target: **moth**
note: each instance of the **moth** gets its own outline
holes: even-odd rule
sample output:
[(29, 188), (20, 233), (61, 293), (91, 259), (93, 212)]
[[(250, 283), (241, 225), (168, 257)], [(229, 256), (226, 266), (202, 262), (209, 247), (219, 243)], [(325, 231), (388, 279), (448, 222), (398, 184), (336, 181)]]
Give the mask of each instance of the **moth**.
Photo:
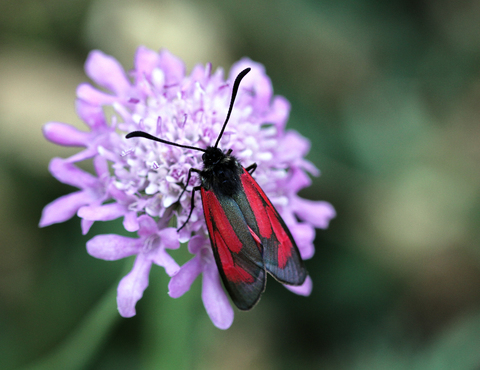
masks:
[(195, 207), (194, 198), (196, 192), (200, 191), (205, 219), (214, 256), (224, 286), (236, 306), (241, 310), (251, 310), (259, 300), (266, 287), (267, 273), (283, 284), (298, 286), (303, 284), (308, 274), (301, 257), (297, 246), (287, 226), (264, 192), (252, 176), (257, 166), (255, 163), (245, 168), (233, 154), (231, 148), (224, 153), (218, 146), (229, 120), (241, 81), (251, 69), (246, 68), (236, 76), (233, 86), (229, 109), (224, 123), (214, 145), (205, 149), (174, 143), (151, 135), (142, 131), (134, 131), (127, 134), (126, 138), (140, 137), (179, 147), (203, 152), (203, 169), (190, 168), (186, 183), (179, 200), (186, 190), (193, 172), (200, 176), (200, 184), (192, 189), (190, 214), (179, 230), (187, 224)]

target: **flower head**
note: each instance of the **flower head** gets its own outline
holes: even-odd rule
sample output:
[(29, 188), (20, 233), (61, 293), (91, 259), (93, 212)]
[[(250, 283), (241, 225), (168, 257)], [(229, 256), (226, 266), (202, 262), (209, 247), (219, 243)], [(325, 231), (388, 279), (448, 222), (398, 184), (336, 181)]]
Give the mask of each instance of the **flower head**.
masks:
[[(79, 187), (79, 191), (60, 198), (46, 206), (39, 226), (62, 222), (77, 214), (82, 220), (82, 230), (86, 234), (94, 221), (104, 221), (122, 217), (126, 231), (137, 232), (138, 238), (129, 238), (116, 235), (99, 235), (87, 242), (87, 251), (95, 257), (110, 260), (137, 255), (133, 269), (119, 284), (117, 301), (120, 314), (126, 317), (135, 315), (135, 305), (148, 285), (148, 276), (152, 263), (163, 266), (170, 277), (169, 296), (178, 297), (185, 293), (198, 275), (203, 275), (202, 299), (208, 314), (218, 328), (228, 328), (233, 320), (233, 311), (222, 287), (208, 239), (208, 235), (201, 206), (195, 208), (187, 224), (179, 231), (168, 226), (175, 221), (178, 229), (186, 220), (190, 210), (190, 197), (187, 192), (179, 199), (184, 187), (199, 185), (194, 175), (189, 184), (185, 184), (190, 168), (202, 168), (201, 152), (140, 139), (126, 140), (125, 133), (140, 130), (182, 145), (204, 148), (216, 142), (228, 109), (233, 81), (238, 73), (248, 66), (252, 69), (242, 82), (228, 126), (221, 139), (219, 148), (230, 149), (244, 166), (257, 162), (255, 177), (285, 221), (298, 245), (302, 258), (310, 258), (314, 252), (315, 227), (325, 228), (336, 213), (330, 203), (304, 200), (297, 196), (297, 192), (311, 183), (307, 173), (316, 175), (319, 171), (303, 157), (309, 151), (309, 142), (295, 131), (284, 131), (290, 108), (285, 98), (273, 95), (271, 83), (262, 65), (245, 58), (233, 65), (226, 82), (221, 69), (211, 72), (211, 65), (197, 65), (187, 76), (183, 62), (167, 51), (155, 52), (141, 46), (137, 51), (133, 70), (127, 75), (117, 61), (99, 51), (92, 51), (86, 62), (86, 73), (101, 89), (85, 83), (78, 87), (77, 112), (91, 130), (85, 133), (63, 123), (52, 122), (45, 125), (44, 134), (48, 140), (61, 145), (84, 147), (82, 151), (68, 159), (52, 159), (50, 170), (59, 181)], [(188, 242), (189, 251), (195, 256), (180, 268), (165, 250), (178, 248), (180, 242)], [(74, 163), (88, 159), (94, 160), (97, 177), (77, 168)], [(297, 294), (309, 295), (313, 284), (309, 278), (301, 287), (288, 287)], [(105, 113), (104, 106), (113, 106), (114, 113), (110, 118)], [(200, 204), (200, 197), (194, 203)]]

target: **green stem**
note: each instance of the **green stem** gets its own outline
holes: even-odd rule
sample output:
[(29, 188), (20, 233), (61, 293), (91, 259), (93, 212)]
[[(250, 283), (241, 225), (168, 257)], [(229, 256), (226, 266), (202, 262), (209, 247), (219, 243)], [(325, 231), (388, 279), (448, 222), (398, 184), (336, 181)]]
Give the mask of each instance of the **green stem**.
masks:
[(146, 301), (147, 307), (145, 318), (149, 322), (144, 325), (145, 331), (145, 339), (143, 344), (145, 369), (192, 369), (192, 357), (194, 350), (194, 336), (195, 316), (198, 305), (200, 293), (196, 291), (196, 287), (192, 287), (194, 291), (190, 291), (178, 299), (173, 299), (167, 295), (168, 278), (162, 268), (154, 267), (151, 272), (148, 294)]

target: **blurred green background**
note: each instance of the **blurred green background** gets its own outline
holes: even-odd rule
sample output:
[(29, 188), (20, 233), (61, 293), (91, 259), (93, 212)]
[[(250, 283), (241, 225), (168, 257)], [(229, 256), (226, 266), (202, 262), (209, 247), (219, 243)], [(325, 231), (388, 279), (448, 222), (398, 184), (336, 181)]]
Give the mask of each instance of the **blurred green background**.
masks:
[[(394, 0), (387, 2), (368, 0), (227, 0), (137, 0), (0, 0), (0, 369), (480, 369), (480, 2), (472, 0)], [(236, 312), (234, 324), (225, 332), (213, 327), (201, 304), (199, 279), (185, 296), (176, 300), (167, 297), (167, 279), (161, 267), (152, 268), (149, 287), (137, 307), (137, 317), (122, 319), (116, 310), (115, 291), (118, 280), (132, 267), (133, 260), (107, 262), (88, 256), (84, 243), (97, 233), (122, 233), (120, 222), (96, 223), (87, 237), (81, 235), (79, 218), (43, 229), (37, 227), (43, 205), (74, 189), (58, 183), (46, 170), (52, 156), (66, 157), (76, 152), (45, 142), (40, 130), (46, 121), (62, 121), (86, 128), (74, 114), (75, 86), (86, 80), (82, 66), (90, 49), (99, 49), (116, 57), (128, 69), (132, 67), (134, 51), (140, 43), (156, 50), (165, 47), (186, 61), (188, 67), (209, 61), (228, 70), (232, 63), (245, 55), (264, 64), (277, 94), (284, 95), (293, 105), (288, 127), (297, 130), (313, 142), (309, 157), (323, 172), (301, 196), (331, 202), (339, 213), (329, 229), (317, 231), (315, 257), (306, 263), (315, 285), (311, 298), (296, 297), (271, 279), (260, 305), (249, 313)]]

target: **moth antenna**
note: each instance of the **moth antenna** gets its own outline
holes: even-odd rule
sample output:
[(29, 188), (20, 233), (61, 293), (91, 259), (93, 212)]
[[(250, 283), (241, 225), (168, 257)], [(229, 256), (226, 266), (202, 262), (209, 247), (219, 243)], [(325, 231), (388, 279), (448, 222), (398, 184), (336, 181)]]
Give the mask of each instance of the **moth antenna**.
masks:
[(251, 69), (252, 68), (246, 68), (238, 74), (234, 82), (231, 100), (228, 112), (224, 123), (221, 131), (218, 137), (214, 146), (216, 148), (218, 145), (221, 138), (223, 134), (230, 117), (233, 107), (238, 90), (241, 81), (245, 76)]
[(160, 142), (166, 144), (175, 146), (187, 149), (191, 149), (203, 152), (207, 151), (205, 149), (189, 146), (176, 143), (165, 140), (159, 138), (142, 131), (134, 131), (129, 133), (126, 136), (127, 139), (134, 137), (141, 137), (154, 141)]

